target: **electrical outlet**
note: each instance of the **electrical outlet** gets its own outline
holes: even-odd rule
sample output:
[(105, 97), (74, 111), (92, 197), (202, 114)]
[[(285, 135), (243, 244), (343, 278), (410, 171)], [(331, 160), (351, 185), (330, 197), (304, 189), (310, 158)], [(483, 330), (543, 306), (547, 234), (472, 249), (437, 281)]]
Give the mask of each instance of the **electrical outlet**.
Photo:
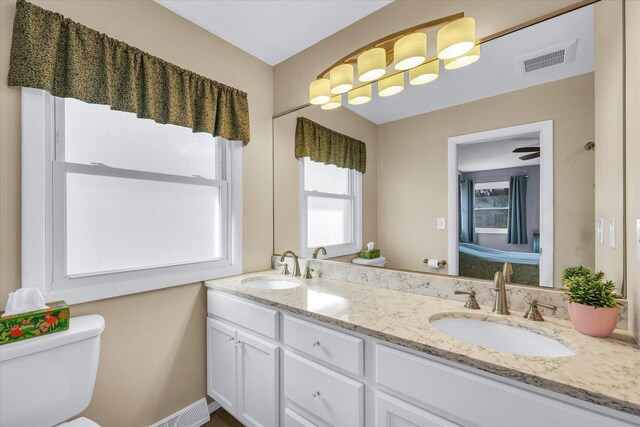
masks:
[(437, 219), (437, 229), (442, 230), (444, 230), (446, 226), (445, 219), (446, 218), (440, 217), (438, 218)]
[(616, 247), (615, 225), (615, 221), (612, 217), (609, 222), (609, 246), (613, 249), (617, 248)]
[(600, 244), (604, 244), (603, 222), (603, 218), (598, 218), (596, 221), (596, 238), (598, 243)]

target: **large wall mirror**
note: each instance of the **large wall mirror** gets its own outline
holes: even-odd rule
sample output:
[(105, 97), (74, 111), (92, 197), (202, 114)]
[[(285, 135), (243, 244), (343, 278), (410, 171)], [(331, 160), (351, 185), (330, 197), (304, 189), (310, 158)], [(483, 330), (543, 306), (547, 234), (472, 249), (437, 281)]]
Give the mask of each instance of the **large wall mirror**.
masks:
[[(564, 13), (482, 44), (482, 56), (476, 63), (458, 70), (441, 70), (437, 80), (417, 87), (406, 81), (402, 93), (385, 98), (374, 95), (372, 101), (362, 105), (350, 105), (345, 101), (340, 109), (323, 110), (317, 106), (307, 106), (274, 119), (274, 253), (279, 254), (290, 249), (309, 257), (314, 247), (323, 246), (329, 251), (323, 258), (387, 268), (464, 276), (488, 280), (509, 261), (512, 267), (510, 282), (543, 287), (561, 287), (561, 274), (565, 267), (583, 264), (603, 271), (621, 287), (623, 279), (623, 195), (622, 122), (613, 114), (599, 114), (622, 106), (622, 46), (611, 26), (623, 18), (618, 6), (600, 2)], [(366, 143), (367, 161), (365, 173), (294, 157), (296, 126), (299, 117)], [(384, 259), (358, 260), (358, 251), (372, 240)], [(428, 259), (442, 261), (439, 266), (424, 261)]]

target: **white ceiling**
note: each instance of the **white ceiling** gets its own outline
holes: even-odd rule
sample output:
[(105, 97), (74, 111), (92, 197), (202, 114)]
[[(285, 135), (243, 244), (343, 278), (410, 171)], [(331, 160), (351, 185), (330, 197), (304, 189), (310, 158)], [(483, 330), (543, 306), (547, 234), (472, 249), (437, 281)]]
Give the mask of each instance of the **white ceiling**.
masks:
[(458, 169), (462, 172), (468, 172), (501, 169), (515, 167), (538, 165), (540, 164), (540, 158), (521, 161), (519, 157), (530, 153), (513, 153), (514, 149), (522, 147), (531, 147), (540, 146), (540, 141), (539, 134), (534, 134), (526, 134), (508, 138), (458, 146)]
[[(448, 71), (441, 65), (440, 76), (434, 82), (420, 86), (411, 86), (406, 82), (404, 91), (394, 96), (383, 98), (377, 96), (377, 89), (374, 85), (374, 98), (369, 103), (357, 106), (348, 105), (343, 98), (343, 105), (365, 118), (375, 123), (380, 124), (413, 116), (546, 83), (583, 74), (594, 70), (593, 6), (588, 6), (486, 43), (482, 44), (481, 58), (475, 63), (463, 69)], [(518, 71), (518, 57), (572, 40), (577, 40), (575, 58), (572, 62), (521, 75)]]
[(275, 65), (383, 7), (393, 0), (154, 0), (158, 3), (270, 65)]

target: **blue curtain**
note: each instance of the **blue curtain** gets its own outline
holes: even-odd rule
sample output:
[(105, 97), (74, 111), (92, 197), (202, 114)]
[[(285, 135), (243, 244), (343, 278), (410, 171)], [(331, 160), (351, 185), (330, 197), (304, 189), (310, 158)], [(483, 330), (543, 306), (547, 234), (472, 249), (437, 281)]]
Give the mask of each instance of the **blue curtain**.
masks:
[(510, 180), (508, 229), (507, 238), (508, 243), (513, 244), (527, 244), (526, 203), (526, 198), (527, 176), (512, 176)]
[(475, 223), (474, 200), (474, 185), (473, 180), (469, 179), (465, 180), (461, 180), (459, 186), (459, 220), (460, 242), (465, 243), (473, 243), (475, 240)]

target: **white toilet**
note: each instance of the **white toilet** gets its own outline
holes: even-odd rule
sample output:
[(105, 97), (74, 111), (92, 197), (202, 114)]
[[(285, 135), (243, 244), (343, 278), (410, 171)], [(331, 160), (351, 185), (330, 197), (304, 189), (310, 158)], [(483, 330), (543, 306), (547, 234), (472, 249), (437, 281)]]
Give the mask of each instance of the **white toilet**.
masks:
[(5, 427), (50, 427), (54, 426), (67, 427), (100, 427), (95, 422), (85, 418), (80, 418), (70, 422), (65, 421), (83, 412), (88, 406), (92, 398), (98, 367), (100, 348), (100, 338), (105, 326), (104, 318), (98, 314), (70, 318), (69, 330), (45, 336), (0, 346), (0, 426)]

